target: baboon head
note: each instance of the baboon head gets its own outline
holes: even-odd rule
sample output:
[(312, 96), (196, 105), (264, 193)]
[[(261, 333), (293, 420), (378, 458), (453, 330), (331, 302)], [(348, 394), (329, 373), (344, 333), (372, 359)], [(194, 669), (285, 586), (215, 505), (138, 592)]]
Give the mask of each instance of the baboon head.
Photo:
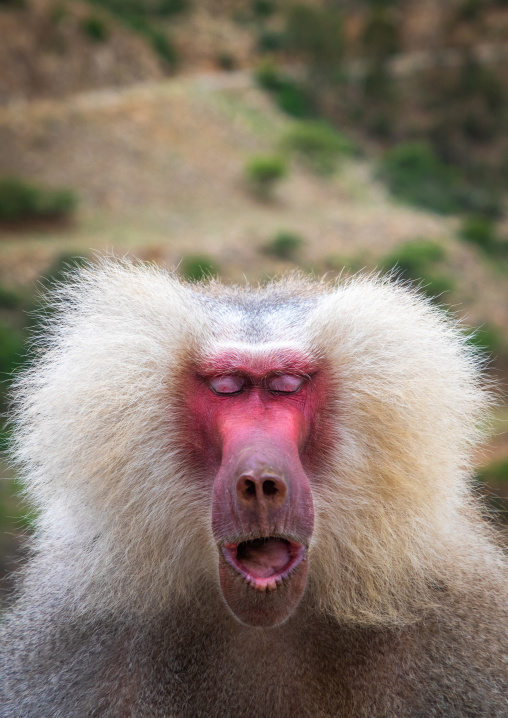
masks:
[(403, 621), (431, 602), (436, 585), (444, 585), (469, 540), (463, 527), (472, 508), (466, 485), (472, 448), (479, 435), (478, 420), (488, 399), (479, 385), (475, 359), (454, 323), (409, 289), (372, 277), (330, 286), (295, 277), (260, 288), (228, 288), (213, 282), (202, 285), (185, 284), (163, 271), (121, 263), (104, 263), (103, 267), (85, 269), (55, 296), (60, 309), (38, 362), (18, 383), (18, 458), (29, 474), (28, 489), (40, 509), (39, 532), (58, 554), (72, 551), (74, 576), (65, 576), (84, 597), (111, 609), (162, 610), (205, 591), (244, 624), (271, 627), (291, 618), (302, 604), (345, 621), (375, 623)]

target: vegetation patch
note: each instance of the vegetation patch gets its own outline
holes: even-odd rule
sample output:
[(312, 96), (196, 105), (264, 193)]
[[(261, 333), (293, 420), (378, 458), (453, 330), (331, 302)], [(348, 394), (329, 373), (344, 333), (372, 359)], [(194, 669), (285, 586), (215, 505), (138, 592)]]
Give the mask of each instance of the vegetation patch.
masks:
[(0, 393), (2, 393), (6, 383), (12, 378), (12, 374), (17, 367), (22, 363), (23, 339), (20, 332), (12, 328), (3, 322), (0, 322), (0, 380), (1, 384)]
[(68, 217), (75, 211), (77, 204), (77, 196), (72, 190), (64, 188), (49, 188), (15, 177), (5, 177), (0, 180), (0, 220), (9, 221), (18, 221), (26, 219), (45, 218), (58, 219)]
[(461, 182), (457, 171), (445, 164), (432, 150), (425, 142), (408, 142), (396, 146), (385, 154), (380, 166), (379, 175), (386, 183), (391, 192), (397, 197), (407, 202), (440, 214), (451, 214), (460, 212), (462, 205), (460, 200), (461, 192)]
[(508, 457), (499, 461), (493, 462), (484, 467), (477, 472), (478, 478), (482, 481), (495, 484), (504, 483), (508, 483)]
[(489, 357), (498, 358), (505, 358), (501, 356), (505, 353), (505, 339), (502, 331), (496, 326), (488, 322), (484, 322), (483, 324), (476, 328), (468, 334), (468, 342), (477, 348), (480, 352), (485, 354)]
[(454, 287), (453, 279), (445, 273), (442, 264), (446, 257), (446, 253), (443, 247), (435, 241), (424, 239), (415, 239), (400, 245), (382, 260), (382, 267), (387, 271), (394, 271), (399, 277), (416, 285), (426, 294), (432, 298), (440, 297), (443, 293), (452, 291)]
[(247, 163), (245, 169), (246, 178), (251, 189), (256, 196), (261, 199), (266, 201), (272, 198), (276, 184), (288, 174), (288, 169), (286, 160), (282, 157), (277, 155), (259, 155), (251, 158)]
[(302, 83), (296, 80), (279, 70), (273, 62), (268, 61), (261, 64), (256, 73), (256, 79), (259, 85), (270, 93), (280, 108), (287, 114), (298, 119), (311, 118), (316, 115), (316, 109), (315, 102), (309, 90), (304, 87)]
[(208, 255), (186, 255), (183, 258), (179, 267), (179, 271), (183, 278), (189, 281), (197, 282), (218, 275), (219, 271), (217, 264)]
[(146, 39), (161, 58), (171, 66), (177, 63), (177, 55), (166, 30), (161, 27), (161, 22), (178, 13), (182, 12), (188, 8), (187, 0), (125, 0), (90, 0), (88, 1), (107, 10), (112, 14), (128, 28), (141, 35)]
[(109, 37), (109, 29), (107, 24), (100, 16), (93, 15), (86, 18), (82, 21), (82, 28), (83, 32), (87, 37), (96, 42), (105, 42)]
[(322, 175), (329, 175), (336, 169), (340, 158), (344, 156), (351, 156), (355, 150), (353, 143), (328, 124), (323, 122), (313, 121), (303, 121), (291, 127), (283, 138), (282, 143), (283, 148), (293, 153), (306, 165), (313, 171)]
[(504, 255), (508, 255), (508, 243), (506, 239), (502, 239), (498, 236), (492, 218), (481, 216), (471, 216), (464, 221), (460, 230), (460, 235), (462, 239), (477, 246), (486, 254), (499, 256)]
[(306, 243), (300, 234), (286, 230), (279, 232), (265, 245), (262, 248), (263, 253), (270, 255), (282, 260), (294, 260), (296, 252)]

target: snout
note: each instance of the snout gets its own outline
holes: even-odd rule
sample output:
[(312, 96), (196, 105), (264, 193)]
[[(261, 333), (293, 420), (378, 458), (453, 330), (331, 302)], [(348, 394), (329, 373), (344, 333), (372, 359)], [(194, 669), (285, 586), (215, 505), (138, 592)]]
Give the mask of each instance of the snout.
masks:
[(257, 536), (266, 536), (282, 531), (290, 506), (290, 477), (286, 468), (282, 464), (280, 457), (271, 456), (264, 450), (254, 447), (241, 452), (241, 457), (232, 468), (229, 480), (229, 492), (238, 522), (244, 532), (251, 533)]

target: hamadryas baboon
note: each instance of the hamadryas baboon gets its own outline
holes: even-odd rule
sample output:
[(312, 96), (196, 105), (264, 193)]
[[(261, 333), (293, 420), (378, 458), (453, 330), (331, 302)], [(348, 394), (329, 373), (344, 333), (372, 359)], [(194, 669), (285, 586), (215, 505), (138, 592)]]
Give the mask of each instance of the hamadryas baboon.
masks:
[(476, 358), (456, 324), (410, 290), (376, 278), (357, 279), (333, 286), (293, 277), (258, 289), (182, 283), (163, 271), (119, 262), (86, 269), (54, 295), (58, 309), (35, 364), (17, 383), (15, 394), (15, 453), (38, 516), (33, 553), (1, 633), (0, 715), (4, 718), (161, 717), (188, 718), (451, 718), (508, 716), (507, 570), (470, 485), (471, 457), (480, 436), (489, 394), (482, 386)]

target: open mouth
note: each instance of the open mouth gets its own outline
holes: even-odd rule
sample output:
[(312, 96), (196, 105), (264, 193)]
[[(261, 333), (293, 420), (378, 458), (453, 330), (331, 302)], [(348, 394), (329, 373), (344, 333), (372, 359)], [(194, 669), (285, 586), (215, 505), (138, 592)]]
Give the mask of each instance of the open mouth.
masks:
[(303, 560), (306, 550), (305, 545), (277, 537), (263, 537), (237, 543), (227, 543), (222, 546), (223, 555), (228, 563), (238, 572), (243, 575), (252, 588), (262, 591), (268, 591), (275, 590)]

